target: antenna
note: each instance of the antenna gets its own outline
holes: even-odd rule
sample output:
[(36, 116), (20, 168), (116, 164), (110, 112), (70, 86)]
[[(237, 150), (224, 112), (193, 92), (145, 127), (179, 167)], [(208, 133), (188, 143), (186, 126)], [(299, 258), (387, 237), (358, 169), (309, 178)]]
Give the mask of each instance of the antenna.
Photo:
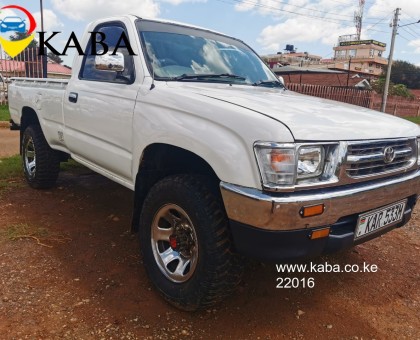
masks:
[(365, 0), (359, 0), (359, 6), (357, 11), (355, 11), (354, 16), (354, 22), (356, 26), (356, 30), (357, 40), (360, 40), (361, 38), (362, 23), (363, 19), (363, 14), (364, 10)]

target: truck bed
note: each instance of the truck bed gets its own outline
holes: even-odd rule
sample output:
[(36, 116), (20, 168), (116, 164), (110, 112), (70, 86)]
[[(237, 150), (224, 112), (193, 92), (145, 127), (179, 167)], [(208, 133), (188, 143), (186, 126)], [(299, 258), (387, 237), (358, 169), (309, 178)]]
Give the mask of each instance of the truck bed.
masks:
[(11, 78), (11, 83), (8, 90), (9, 100), (9, 108), (12, 121), (17, 125), (21, 125), (21, 118), (24, 108), (36, 110), (45, 135), (51, 146), (62, 150), (66, 149), (63, 142), (56, 132), (53, 136), (51, 131), (60, 131), (64, 125), (63, 108), (63, 100), (69, 79), (26, 78)]

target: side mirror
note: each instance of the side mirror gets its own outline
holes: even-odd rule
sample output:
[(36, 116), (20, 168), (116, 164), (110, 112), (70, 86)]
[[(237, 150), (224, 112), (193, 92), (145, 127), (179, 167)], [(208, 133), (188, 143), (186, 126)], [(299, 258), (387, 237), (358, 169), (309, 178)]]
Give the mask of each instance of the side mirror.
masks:
[(123, 72), (125, 68), (124, 64), (125, 66), (124, 55), (120, 52), (115, 53), (117, 54), (113, 54), (109, 53), (104, 55), (99, 55), (95, 57), (95, 66), (96, 70), (105, 71)]
[(285, 87), (286, 87), (284, 79), (282, 76), (278, 76), (278, 78), (281, 84)]

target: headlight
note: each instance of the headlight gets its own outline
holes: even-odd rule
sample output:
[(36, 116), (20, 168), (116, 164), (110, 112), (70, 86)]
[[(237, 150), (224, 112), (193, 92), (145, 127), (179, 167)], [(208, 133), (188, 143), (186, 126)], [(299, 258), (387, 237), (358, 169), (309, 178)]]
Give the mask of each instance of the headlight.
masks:
[(23, 23), (19, 25), (19, 28), (24, 27), (24, 24)]
[(264, 187), (269, 190), (282, 189), (292, 189), (298, 186), (309, 186), (327, 182), (334, 182), (338, 180), (337, 175), (337, 170), (340, 165), (338, 154), (339, 143), (308, 144), (309, 143), (289, 143), (285, 144), (257, 142), (254, 146), (254, 149)]
[(1, 27), (6, 28), (7, 28), (7, 25), (3, 23), (2, 22)]
[(298, 179), (303, 178), (307, 178), (316, 177), (321, 175), (323, 169), (324, 159), (324, 148), (321, 146), (307, 146), (303, 147), (299, 147), (298, 154), (297, 177)]

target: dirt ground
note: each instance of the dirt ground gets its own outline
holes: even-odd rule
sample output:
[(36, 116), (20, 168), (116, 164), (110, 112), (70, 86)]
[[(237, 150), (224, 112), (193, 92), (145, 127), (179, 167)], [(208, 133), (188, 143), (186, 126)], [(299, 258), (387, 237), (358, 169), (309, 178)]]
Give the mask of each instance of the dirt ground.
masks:
[[(420, 260), (420, 210), (418, 205), (410, 224), (372, 241), (335, 255), (314, 260), (318, 263), (361, 265), (365, 262), (379, 266), (377, 273), (341, 273), (281, 274), (288, 277), (314, 278), (315, 288), (276, 289), (278, 273), (274, 264), (263, 264), (251, 261), (247, 264), (243, 282), (235, 295), (211, 309), (194, 313), (181, 312), (164, 302), (148, 281), (142, 265), (137, 237), (129, 233), (132, 192), (86, 169), (75, 169), (61, 173), (56, 189), (45, 191), (32, 190), (20, 179), (11, 181), (11, 188), (0, 195), (0, 339), (166, 339), (192, 338), (211, 339), (420, 339)], [(0, 135), (0, 146), (4, 141)]]
[(11, 131), (7, 128), (3, 128), (0, 124), (0, 158), (4, 158), (7, 157), (12, 156), (19, 153), (19, 131)]

